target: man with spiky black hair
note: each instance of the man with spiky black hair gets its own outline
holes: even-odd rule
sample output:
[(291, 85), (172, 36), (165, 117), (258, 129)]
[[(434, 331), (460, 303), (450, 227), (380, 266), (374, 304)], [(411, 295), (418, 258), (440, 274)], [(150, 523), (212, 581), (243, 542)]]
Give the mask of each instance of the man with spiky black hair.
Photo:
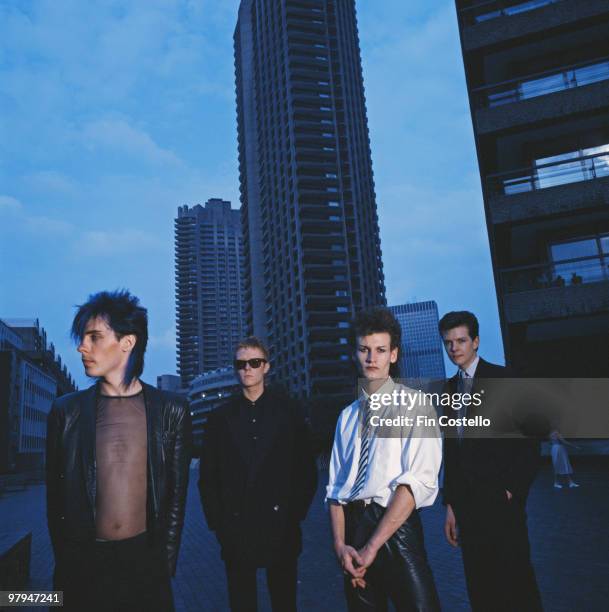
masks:
[(170, 576), (174, 575), (184, 516), (190, 457), (191, 414), (182, 400), (140, 381), (148, 337), (147, 312), (128, 291), (102, 292), (90, 296), (88, 301), (79, 307), (72, 325), (72, 336), (77, 344), (87, 376), (97, 379), (96, 384), (88, 389), (57, 398), (48, 416), (46, 472), (48, 526), (55, 557), (54, 589), (64, 591), (64, 608), (68, 610), (105, 610), (123, 611), (173, 610)]

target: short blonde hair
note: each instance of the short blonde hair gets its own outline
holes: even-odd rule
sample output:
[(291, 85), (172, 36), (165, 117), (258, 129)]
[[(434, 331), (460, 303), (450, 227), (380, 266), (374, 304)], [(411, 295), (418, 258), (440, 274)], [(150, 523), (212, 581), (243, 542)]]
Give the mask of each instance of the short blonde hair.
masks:
[(239, 342), (235, 349), (235, 357), (237, 352), (241, 349), (250, 348), (254, 348), (258, 349), (262, 352), (265, 359), (269, 362), (269, 353), (267, 348), (263, 341), (255, 336), (250, 336)]

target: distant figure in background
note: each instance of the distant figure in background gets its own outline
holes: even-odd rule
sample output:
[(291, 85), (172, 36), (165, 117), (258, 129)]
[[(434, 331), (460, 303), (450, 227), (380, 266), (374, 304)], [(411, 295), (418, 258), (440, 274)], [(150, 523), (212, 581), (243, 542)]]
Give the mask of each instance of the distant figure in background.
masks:
[(570, 488), (575, 488), (580, 486), (576, 483), (572, 479), (573, 470), (569, 458), (566, 445), (578, 448), (577, 446), (565, 440), (558, 430), (553, 430), (550, 435), (551, 451), (554, 474), (554, 487), (559, 489), (563, 487), (559, 480), (564, 479)]
[(72, 325), (72, 334), (81, 355), (86, 375), (98, 381), (88, 389), (59, 397), (53, 404), (48, 417), (46, 457), (47, 519), (55, 560), (53, 588), (64, 592), (64, 610), (111, 612), (169, 612), (174, 609), (170, 578), (174, 575), (182, 530), (189, 473), (191, 420), (185, 401), (140, 381), (148, 337), (147, 310), (128, 291), (104, 292), (90, 296), (87, 302), (79, 307)]

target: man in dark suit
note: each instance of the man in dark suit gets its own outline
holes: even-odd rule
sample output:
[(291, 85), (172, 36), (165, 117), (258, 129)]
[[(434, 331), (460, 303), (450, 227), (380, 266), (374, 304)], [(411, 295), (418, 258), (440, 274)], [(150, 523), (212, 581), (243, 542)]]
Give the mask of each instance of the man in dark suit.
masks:
[(278, 612), (296, 611), (297, 558), (301, 551), (300, 523), (305, 517), (316, 489), (317, 473), (310, 442), (309, 430), (300, 405), (285, 394), (265, 388), (264, 376), (270, 368), (268, 351), (259, 339), (252, 337), (240, 343), (236, 351), (234, 365), (241, 384), (241, 392), (212, 413), (206, 425), (200, 468), (199, 486), (202, 504), (209, 528), (215, 532), (221, 546), (226, 568), (230, 606), (233, 611), (253, 612), (257, 609), (256, 569), (265, 568), (273, 611)]
[[(526, 437), (500, 438), (495, 434), (476, 431), (477, 435), (468, 436), (463, 427), (446, 431), (444, 466), (443, 500), (446, 507), (445, 535), (451, 545), (461, 547), (470, 603), (474, 612), (503, 611), (541, 611), (541, 601), (531, 560), (525, 508), (528, 492), (537, 472), (539, 457), (539, 443)], [(507, 368), (489, 363), (478, 356), (479, 338), (479, 324), (474, 314), (465, 311), (448, 313), (438, 323), (448, 357), (459, 369), (447, 383), (446, 391), (452, 394), (472, 394), (483, 391), (484, 379), (502, 379), (510, 376)], [(483, 401), (479, 407), (472, 404), (449, 416), (466, 417), (489, 416), (490, 405)], [(489, 382), (489, 388), (497, 387)]]

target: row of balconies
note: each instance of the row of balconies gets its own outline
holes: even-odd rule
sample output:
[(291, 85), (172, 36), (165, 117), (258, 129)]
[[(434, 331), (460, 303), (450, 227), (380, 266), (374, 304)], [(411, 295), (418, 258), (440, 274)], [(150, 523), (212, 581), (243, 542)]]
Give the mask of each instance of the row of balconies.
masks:
[(597, 18), (607, 14), (608, 9), (606, 0), (490, 0), (462, 8), (459, 12), (463, 50), (467, 53), (513, 40), (538, 34), (550, 29), (563, 27), (577, 22)]
[(596, 282), (580, 283), (573, 283), (567, 278), (566, 285), (561, 284), (505, 294), (503, 298), (504, 310), (507, 324), (565, 318), (609, 312), (609, 280), (600, 280)]
[(510, 223), (531, 219), (595, 209), (602, 209), (609, 206), (609, 144), (606, 152), (599, 152), (595, 154), (506, 173), (499, 174), (488, 177), (486, 189), (489, 214), (492, 224)]
[[(559, 120), (572, 115), (590, 113), (607, 108), (609, 97), (609, 60), (589, 66), (598, 71), (594, 74), (589, 74), (587, 78), (581, 77), (579, 82), (568, 74), (575, 74), (575, 69), (567, 69), (558, 73), (547, 73), (543, 76), (526, 80), (520, 79), (503, 84), (486, 87), (472, 91), (475, 125), (477, 133), (481, 136), (516, 128), (524, 128), (530, 125)], [(528, 88), (528, 83), (536, 86)]]

